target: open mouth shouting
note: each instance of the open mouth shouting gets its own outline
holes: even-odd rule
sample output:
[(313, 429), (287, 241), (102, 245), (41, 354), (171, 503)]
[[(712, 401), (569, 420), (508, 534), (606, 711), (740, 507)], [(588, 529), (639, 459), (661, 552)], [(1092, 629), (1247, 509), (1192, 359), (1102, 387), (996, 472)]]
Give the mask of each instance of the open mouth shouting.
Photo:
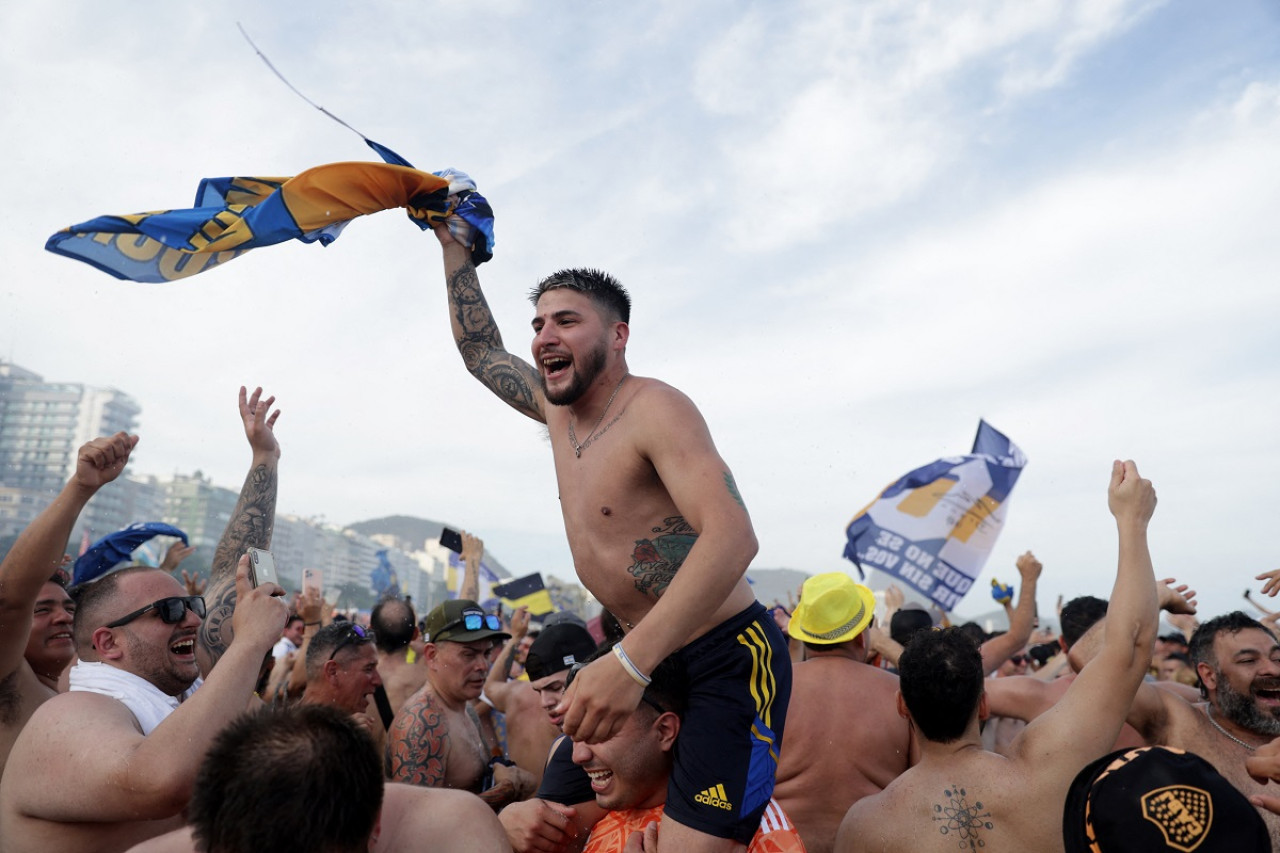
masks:
[(177, 657), (194, 659), (195, 649), (195, 637), (192, 635), (171, 643), (169, 647), (170, 652)]
[(553, 382), (564, 378), (572, 364), (572, 360), (568, 355), (556, 353), (544, 353), (540, 359), (543, 377), (545, 382)]

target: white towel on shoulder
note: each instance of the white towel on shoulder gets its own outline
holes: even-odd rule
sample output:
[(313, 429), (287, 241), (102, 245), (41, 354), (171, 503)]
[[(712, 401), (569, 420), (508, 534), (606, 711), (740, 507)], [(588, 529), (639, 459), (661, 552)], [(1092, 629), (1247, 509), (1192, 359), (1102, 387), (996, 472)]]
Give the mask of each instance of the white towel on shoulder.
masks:
[(203, 683), (199, 677), (189, 689), (179, 696), (170, 696), (142, 677), (102, 662), (79, 661), (71, 670), (69, 677), (70, 691), (92, 692), (112, 697), (125, 704), (133, 714), (141, 727), (144, 735), (148, 735), (171, 713)]

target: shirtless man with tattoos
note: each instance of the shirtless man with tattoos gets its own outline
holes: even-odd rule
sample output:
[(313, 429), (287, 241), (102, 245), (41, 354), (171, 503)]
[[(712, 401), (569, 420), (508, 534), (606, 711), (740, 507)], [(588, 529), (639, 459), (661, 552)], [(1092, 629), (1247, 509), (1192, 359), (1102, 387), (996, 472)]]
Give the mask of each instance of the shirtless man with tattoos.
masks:
[(978, 722), (988, 716), (984, 671), (978, 647), (955, 628), (921, 632), (911, 639), (900, 660), (899, 709), (919, 735), (921, 759), (880, 793), (857, 801), (847, 813), (836, 837), (835, 853), (928, 853), (960, 850), (1062, 850), (1062, 807), (1072, 781), (1085, 765), (1110, 751), (1148, 667), (1158, 624), (1156, 588), (1146, 533), (1157, 499), (1149, 481), (1140, 479), (1134, 463), (1116, 461), (1113, 466), (1108, 500), (1118, 528), (1119, 560), (1102, 649), (1052, 709), (1035, 719), (1013, 740), (1008, 757), (983, 750)]
[[(240, 413), (253, 455), (253, 466), (236, 510), (217, 548), (214, 572), (227, 608), (219, 631), (221, 663), (198, 684), (202, 617), (214, 615), (203, 597), (191, 595), (165, 570), (137, 567), (119, 570), (78, 588), (74, 631), (80, 662), (70, 671), (70, 690), (41, 704), (15, 742), (0, 788), (0, 853), (61, 850), (113, 853), (181, 826), (202, 755), (221, 728), (249, 706), (262, 663), (283, 629), (287, 615), (283, 589), (272, 583), (250, 586), (246, 546), (268, 547), (275, 502), (275, 467), (280, 452), (272, 431), (278, 412), (269, 413), (274, 398), (259, 402), (260, 390), (247, 399), (242, 387), (239, 399)], [(232, 620), (240, 635), (232, 639)]]
[(683, 394), (660, 380), (630, 375), (626, 360), (631, 299), (614, 278), (594, 270), (566, 270), (547, 277), (534, 290), (532, 365), (506, 351), (467, 251), (440, 226), (452, 329), (467, 370), (506, 403), (548, 428), (568, 541), (580, 581), (625, 627), (627, 634), (611, 654), (583, 669), (562, 701), (565, 732), (581, 742), (601, 743), (617, 732), (638, 706), (650, 671), (667, 656), (680, 649), (696, 686), (681, 736), (681, 746), (660, 835), (662, 850), (741, 850), (754, 835), (771, 793), (790, 689), (790, 667), (785, 638), (755, 598), (743, 575), (758, 548), (751, 521), (729, 468), (720, 457), (698, 408)]
[(473, 600), (457, 599), (443, 602), (430, 612), (424, 621), (428, 638), (423, 654), (427, 682), (398, 710), (388, 735), (384, 770), (389, 780), (427, 787), (460, 789), (476, 793), (495, 810), (531, 795), (537, 788), (532, 776), (519, 768), (493, 764), (490, 785), (485, 782), (490, 769), (490, 751), (481, 733), (480, 721), (470, 703), (479, 698), (489, 669), (488, 654), (495, 640), (508, 639), (496, 616), (485, 613)]

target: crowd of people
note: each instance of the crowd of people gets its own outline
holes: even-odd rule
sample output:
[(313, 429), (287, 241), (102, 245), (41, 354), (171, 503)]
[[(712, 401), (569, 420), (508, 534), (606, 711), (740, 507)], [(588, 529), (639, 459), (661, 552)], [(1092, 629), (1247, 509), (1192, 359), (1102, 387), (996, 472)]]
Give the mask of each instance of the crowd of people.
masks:
[[(692, 401), (661, 381), (631, 375), (625, 362), (631, 300), (613, 278), (594, 270), (561, 270), (534, 290), (533, 365), (505, 351), (466, 248), (440, 227), (452, 329), (467, 369), (513, 409), (548, 425), (569, 544), (580, 579), (606, 609), (597, 626), (565, 611), (534, 620), (523, 607), (502, 617), (479, 604), (480, 538), (463, 534), (464, 577), (457, 595), (420, 614), (406, 598), (384, 597), (365, 620), (337, 612), (314, 590), (290, 593), (250, 572), (249, 549), (270, 549), (280, 457), (273, 397), (240, 389), (238, 408), (251, 459), (244, 484), (204, 584), (176, 567), (123, 566), (68, 589), (63, 552), (80, 511), (124, 469), (139, 439), (123, 433), (85, 443), (65, 489), (18, 538), (0, 566), (0, 851), (519, 851), (614, 853), (650, 851), (1023, 851), (1272, 850), (1280, 835), (1280, 650), (1273, 613), (1260, 621), (1238, 611), (1197, 622), (1194, 591), (1155, 574), (1146, 540), (1156, 492), (1132, 462), (1114, 462), (1106, 497), (1117, 526), (1118, 569), (1110, 595), (1060, 603), (1058, 633), (1037, 631), (1036, 594), (1044, 568), (1030, 551), (1017, 558), (1017, 595), (999, 590), (1009, 630), (992, 633), (911, 603), (893, 586), (883, 600), (842, 572), (811, 576), (793, 606), (763, 607), (744, 578), (757, 544), (744, 499)], [(1265, 596), (1280, 591), (1280, 570), (1259, 576)]]

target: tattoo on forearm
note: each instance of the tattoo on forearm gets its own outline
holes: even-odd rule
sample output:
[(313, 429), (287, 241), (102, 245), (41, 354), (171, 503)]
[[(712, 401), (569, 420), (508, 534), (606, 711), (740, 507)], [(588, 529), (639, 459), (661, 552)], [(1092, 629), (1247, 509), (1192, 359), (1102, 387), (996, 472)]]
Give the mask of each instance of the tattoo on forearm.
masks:
[(746, 508), (735, 481), (731, 473), (727, 471), (724, 474), (724, 480), (730, 494), (737, 503), (745, 510)]
[(684, 561), (697, 539), (698, 534), (682, 516), (673, 516), (663, 520), (662, 525), (651, 529), (652, 537), (636, 541), (636, 547), (633, 552), (633, 564), (628, 570), (635, 578), (635, 586), (637, 590), (656, 599), (661, 597)]
[(397, 715), (388, 736), (384, 769), (388, 779), (428, 787), (443, 787), (449, 738), (443, 716), (429, 699), (405, 706)]
[(450, 306), (457, 324), (456, 343), (467, 370), (507, 403), (523, 413), (541, 419), (537, 398), (538, 374), (528, 365), (506, 352), (498, 328), (480, 287), (474, 266), (468, 262), (449, 276), (448, 283)]
[(200, 628), (198, 641), (209, 656), (209, 665), (216, 663), (233, 639), (232, 618), (236, 601), (235, 570), (239, 558), (250, 547), (269, 548), (273, 528), (277, 491), (277, 471), (273, 466), (258, 464), (249, 472), (230, 520), (216, 548), (206, 594), (207, 614)]
[(986, 846), (986, 842), (982, 839), (980, 830), (993, 830), (993, 823), (988, 819), (992, 816), (989, 811), (984, 812), (984, 804), (980, 801), (969, 802), (966, 790), (959, 786), (953, 785), (942, 793), (946, 802), (935, 803), (933, 821), (940, 823), (939, 830), (942, 835), (955, 837), (959, 850), (976, 850)]

